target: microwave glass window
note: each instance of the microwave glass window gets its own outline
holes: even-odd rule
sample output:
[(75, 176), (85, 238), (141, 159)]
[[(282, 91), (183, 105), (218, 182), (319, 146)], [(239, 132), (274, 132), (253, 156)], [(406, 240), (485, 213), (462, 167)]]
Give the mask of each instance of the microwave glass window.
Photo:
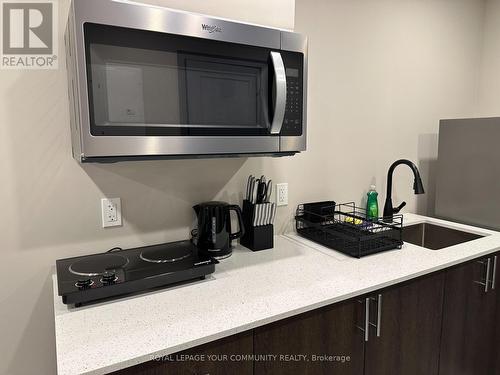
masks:
[(264, 91), (268, 87), (261, 82), (267, 78), (267, 66), (246, 61), (226, 60), (212, 57), (126, 47), (92, 44), (90, 48), (92, 61), (92, 90), (94, 101), (94, 118), (97, 126), (136, 126), (140, 124), (151, 126), (224, 127), (267, 127), (268, 123), (263, 110), (266, 106), (267, 95)]

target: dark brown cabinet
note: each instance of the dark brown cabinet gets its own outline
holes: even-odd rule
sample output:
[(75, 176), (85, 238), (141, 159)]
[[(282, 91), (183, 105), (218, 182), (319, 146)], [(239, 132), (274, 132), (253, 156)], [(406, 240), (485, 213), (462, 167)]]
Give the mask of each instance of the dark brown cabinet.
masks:
[(119, 371), (112, 374), (117, 375), (225, 375), (229, 374), (248, 375), (253, 375), (253, 362), (250, 357), (253, 353), (253, 335), (252, 330), (238, 335), (232, 336), (178, 353), (162, 360), (155, 360)]
[(496, 276), (495, 255), (478, 261), (474, 261), (451, 269), (446, 272), (446, 281), (440, 357), (440, 375), (487, 375), (500, 374), (498, 366), (498, 358), (500, 354), (500, 346), (495, 341), (495, 331), (500, 324), (500, 312), (497, 308), (499, 296)]
[(443, 293), (444, 285), (444, 275), (440, 273), (429, 276), (386, 290), (370, 298), (370, 307), (369, 322), (370, 330), (365, 351), (365, 375), (429, 375), (438, 374), (439, 364), (439, 346), (441, 331)]
[(255, 362), (255, 374), (264, 375), (283, 375), (288, 374), (315, 375), (327, 374), (340, 375), (363, 375), (364, 349), (363, 333), (357, 328), (360, 307), (357, 301), (348, 301), (323, 308), (255, 329), (254, 342), (255, 355), (271, 355), (276, 356), (273, 360), (259, 361)]
[(301, 361), (279, 361), (255, 363), (256, 374), (280, 375), (294, 373), (313, 374), (418, 375), (438, 375), (444, 284), (444, 273), (439, 273), (406, 283), (354, 301), (319, 310), (287, 320), (275, 323), (255, 330), (254, 345), (256, 354), (278, 354), (293, 353), (306, 355), (310, 359), (313, 354), (349, 354), (352, 360), (348, 363)]

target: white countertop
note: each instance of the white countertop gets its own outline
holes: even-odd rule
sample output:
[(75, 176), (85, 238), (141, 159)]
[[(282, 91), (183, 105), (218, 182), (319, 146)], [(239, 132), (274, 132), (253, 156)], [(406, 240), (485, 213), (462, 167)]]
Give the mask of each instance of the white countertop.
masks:
[(468, 226), (411, 214), (404, 214), (405, 225), (426, 221), (483, 235), (487, 237), (437, 251), (431, 250), (405, 243), (402, 250), (389, 251), (357, 259), (323, 247), (293, 234), (275, 237), (275, 249), (255, 252), (240, 246), (235, 248), (232, 256), (216, 266), (216, 272), (205, 280), (118, 300), (76, 308), (65, 306), (57, 294), (57, 281), (54, 275), (54, 306), (58, 375), (103, 374), (151, 360), (154, 356), (170, 354), (244, 331), (304, 312), (357, 296), (500, 250), (500, 233)]

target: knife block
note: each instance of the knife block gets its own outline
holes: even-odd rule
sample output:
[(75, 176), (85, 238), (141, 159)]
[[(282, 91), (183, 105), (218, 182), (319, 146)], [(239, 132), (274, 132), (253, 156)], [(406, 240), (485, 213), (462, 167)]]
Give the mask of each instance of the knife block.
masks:
[(240, 240), (240, 244), (253, 251), (259, 251), (273, 248), (274, 244), (274, 227), (272, 224), (260, 226), (253, 226), (253, 220), (255, 208), (255, 204), (251, 203), (247, 200), (243, 200), (243, 212), (242, 210), (243, 221), (245, 228), (245, 232)]

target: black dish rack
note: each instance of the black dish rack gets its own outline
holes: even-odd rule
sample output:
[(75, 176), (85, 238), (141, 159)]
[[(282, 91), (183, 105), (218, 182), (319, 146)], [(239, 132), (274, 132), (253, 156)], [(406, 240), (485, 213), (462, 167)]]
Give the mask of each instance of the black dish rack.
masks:
[(392, 222), (385, 222), (382, 217), (368, 220), (366, 216), (366, 210), (355, 206), (354, 202), (339, 204), (328, 202), (322, 202), (302, 204), (298, 206), (296, 214), (296, 231), (302, 236), (325, 246), (357, 258), (392, 249), (401, 249), (403, 244), (402, 236), (403, 220), (403, 215), (394, 215)]

